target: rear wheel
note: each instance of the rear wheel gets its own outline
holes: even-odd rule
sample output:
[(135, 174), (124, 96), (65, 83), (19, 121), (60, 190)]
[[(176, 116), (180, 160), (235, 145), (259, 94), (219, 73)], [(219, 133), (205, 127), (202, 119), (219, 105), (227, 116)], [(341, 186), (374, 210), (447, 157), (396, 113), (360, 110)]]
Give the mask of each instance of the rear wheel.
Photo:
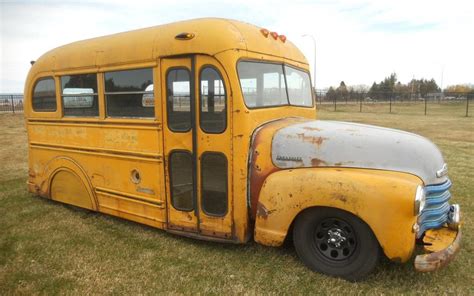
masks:
[(352, 281), (356, 281), (361, 279), (368, 275), (375, 267), (378, 261), (380, 254), (380, 248), (377, 240), (368, 225), (354, 215), (344, 211), (332, 208), (316, 208), (305, 211), (297, 217), (293, 232), (294, 245), (297, 253), (300, 258), (310, 269), (329, 275), (343, 278)]

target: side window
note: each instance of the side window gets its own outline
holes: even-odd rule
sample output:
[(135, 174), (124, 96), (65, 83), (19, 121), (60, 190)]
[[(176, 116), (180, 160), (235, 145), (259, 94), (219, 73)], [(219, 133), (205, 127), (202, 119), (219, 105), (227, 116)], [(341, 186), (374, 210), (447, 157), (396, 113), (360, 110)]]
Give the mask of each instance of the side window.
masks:
[(33, 110), (39, 112), (55, 112), (57, 108), (56, 102), (55, 83), (54, 79), (51, 77), (43, 78), (36, 82), (34, 89), (32, 98), (32, 102)]
[(288, 105), (288, 100), (287, 95), (285, 78), (282, 64), (267, 63), (246, 61), (240, 61), (237, 66), (238, 73), (242, 92), (246, 106), (250, 108), (258, 108), (276, 106)]
[(152, 68), (140, 69), (120, 71), (110, 72), (105, 72), (105, 92), (107, 116), (110, 117), (148, 118), (154, 117), (153, 77)]
[(178, 68), (180, 69), (171, 69), (167, 75), (167, 108), (168, 126), (172, 131), (185, 132), (191, 130), (191, 107), (190, 103), (191, 99), (190, 82), (190, 72), (186, 69)]
[(62, 97), (64, 112), (64, 116), (76, 116), (95, 117), (99, 116), (97, 82), (97, 74), (83, 74), (79, 75), (61, 76), (61, 85)]
[(289, 99), (291, 105), (300, 106), (305, 106), (309, 107), (313, 105), (313, 101), (310, 81), (310, 77), (308, 73), (285, 65), (285, 73), (287, 82)]
[(222, 133), (226, 128), (226, 92), (222, 78), (217, 70), (211, 67), (206, 67), (201, 71), (200, 78), (200, 125), (203, 131), (210, 133)]
[(185, 151), (175, 151), (170, 154), (169, 161), (171, 194), (172, 204), (177, 210), (186, 211), (190, 211), (194, 209), (194, 204), (193, 199), (194, 193), (193, 178), (192, 153)]
[(227, 161), (225, 155), (219, 153), (207, 152), (202, 155), (201, 160), (202, 203), (202, 208), (205, 213), (212, 216), (224, 216), (227, 211)]

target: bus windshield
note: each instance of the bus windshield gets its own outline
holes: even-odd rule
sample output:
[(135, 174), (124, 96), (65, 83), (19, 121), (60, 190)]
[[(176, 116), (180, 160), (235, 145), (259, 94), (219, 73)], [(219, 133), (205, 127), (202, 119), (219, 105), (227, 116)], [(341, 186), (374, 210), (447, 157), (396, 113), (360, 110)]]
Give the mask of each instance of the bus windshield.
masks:
[(290, 66), (281, 64), (249, 61), (240, 61), (237, 67), (241, 88), (246, 105), (250, 108), (257, 108), (288, 105), (310, 107), (314, 106), (311, 91), (310, 77), (308, 73)]

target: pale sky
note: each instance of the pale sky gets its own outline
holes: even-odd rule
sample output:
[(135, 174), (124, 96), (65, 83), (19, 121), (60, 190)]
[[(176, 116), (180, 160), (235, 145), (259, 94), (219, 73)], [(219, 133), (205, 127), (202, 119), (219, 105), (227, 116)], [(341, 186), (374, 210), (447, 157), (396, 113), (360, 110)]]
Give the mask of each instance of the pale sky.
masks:
[(301, 35), (308, 34), (313, 35), (317, 41), (316, 62), (316, 87), (320, 89), (338, 85), (342, 79), (348, 85), (371, 84), (395, 72), (404, 84), (414, 78), (434, 78), (440, 86), (443, 76), (443, 87), (454, 84), (474, 83), (474, 2), (470, 0), (433, 1), (417, 0), (359, 0), (349, 1), (311, 0), (259, 1), (255, 0), (149, 1), (10, 1), (0, 0), (0, 93), (22, 93), (30, 62), (52, 48), (79, 40), (182, 20), (205, 17), (215, 17), (230, 18), (254, 24), (285, 35), (303, 51), (309, 61), (313, 75), (314, 48), (311, 39)]

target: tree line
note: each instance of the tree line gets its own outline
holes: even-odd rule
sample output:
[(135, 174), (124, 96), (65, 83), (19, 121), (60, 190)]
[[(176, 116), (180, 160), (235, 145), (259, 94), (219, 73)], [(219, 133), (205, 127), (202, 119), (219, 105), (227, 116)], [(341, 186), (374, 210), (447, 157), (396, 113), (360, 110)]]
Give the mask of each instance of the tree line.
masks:
[[(365, 85), (353, 86), (347, 86), (345, 82), (342, 80), (338, 87), (330, 87), (325, 94), (325, 100), (333, 100), (335, 99), (348, 101), (361, 100), (388, 100), (392, 99), (397, 100), (408, 100), (423, 99), (430, 96), (435, 97), (441, 93), (441, 88), (439, 87), (434, 79), (413, 79), (405, 84), (399, 81), (398, 81), (396, 73), (393, 73), (378, 83), (374, 82), (371, 87), (363, 86)], [(474, 95), (474, 85), (453, 85), (444, 89), (445, 93), (467, 94)]]

